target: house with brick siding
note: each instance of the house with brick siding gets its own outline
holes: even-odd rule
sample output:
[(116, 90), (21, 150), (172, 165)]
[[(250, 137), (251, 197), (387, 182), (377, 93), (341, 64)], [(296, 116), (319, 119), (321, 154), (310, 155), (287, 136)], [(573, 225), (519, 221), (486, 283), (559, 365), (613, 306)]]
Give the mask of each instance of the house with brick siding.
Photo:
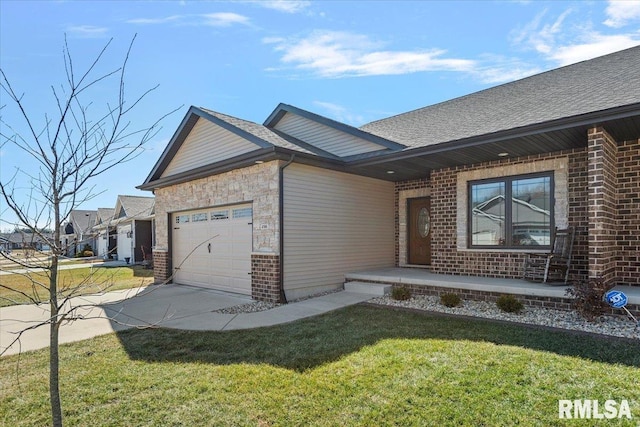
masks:
[(355, 271), (388, 267), (426, 270), (433, 274), (510, 279), (522, 278), (522, 265), (528, 253), (549, 251), (555, 228), (572, 227), (576, 231), (570, 280), (600, 278), (612, 285), (640, 286), (640, 46), (550, 71), (367, 124), (358, 129), (287, 104), (280, 104), (261, 125), (202, 108), (191, 107), (140, 189), (154, 191), (156, 239), (153, 254), (156, 280), (190, 284), (243, 293), (264, 301), (286, 301), (342, 286), (346, 275)]

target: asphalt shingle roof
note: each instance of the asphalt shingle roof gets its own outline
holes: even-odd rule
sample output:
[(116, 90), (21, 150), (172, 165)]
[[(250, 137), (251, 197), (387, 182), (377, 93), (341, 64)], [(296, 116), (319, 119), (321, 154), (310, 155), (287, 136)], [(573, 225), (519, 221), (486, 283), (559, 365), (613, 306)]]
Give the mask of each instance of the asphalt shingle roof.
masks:
[(360, 128), (365, 131), (413, 147), (420, 147), (513, 129), (632, 104), (640, 103), (640, 46), (546, 72), (448, 101), (369, 123)]
[(266, 126), (224, 114), (200, 107), (201, 110), (229, 124), (254, 136), (272, 145), (309, 154), (318, 154), (289, 141), (282, 136)]
[[(75, 233), (86, 233), (90, 231), (92, 227), (96, 224), (97, 211), (91, 210), (72, 210), (70, 213), (70, 221), (73, 225)], [(76, 230), (76, 226), (78, 227)]]
[(114, 208), (98, 208), (97, 211), (97, 223), (107, 223), (112, 220), (113, 216), (114, 216), (115, 210)]
[(154, 212), (155, 198), (153, 197), (119, 195), (118, 199), (125, 212), (127, 218), (145, 218), (151, 216)]

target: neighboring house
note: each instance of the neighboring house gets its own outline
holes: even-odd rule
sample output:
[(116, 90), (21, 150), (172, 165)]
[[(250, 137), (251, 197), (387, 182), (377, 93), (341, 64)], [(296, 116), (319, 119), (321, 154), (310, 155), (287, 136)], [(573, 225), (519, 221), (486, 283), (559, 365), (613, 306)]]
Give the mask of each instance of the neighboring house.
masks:
[(7, 252), (12, 250), (25, 249), (34, 249), (40, 251), (46, 251), (51, 249), (46, 239), (50, 239), (52, 237), (50, 233), (46, 233), (42, 236), (36, 234), (19, 231), (15, 231), (11, 233), (0, 233), (0, 250)]
[(241, 292), (258, 299), (275, 301), (296, 298), (341, 286), (346, 273), (364, 269), (393, 266), (427, 268), (434, 273), (512, 278), (521, 277), (525, 253), (548, 249), (554, 227), (574, 226), (576, 233), (571, 278), (579, 279), (600, 277), (610, 284), (640, 285), (640, 63), (640, 46), (598, 58), (564, 67), (355, 128), (281, 103), (262, 125), (192, 106), (140, 189), (153, 190), (156, 200), (155, 276), (158, 281), (174, 276), (172, 281)]
[(154, 197), (148, 197), (119, 195), (115, 206), (112, 223), (115, 227), (117, 238), (117, 259), (131, 263), (141, 262), (145, 260), (145, 256), (151, 256), (153, 241)]
[(63, 226), (60, 238), (60, 243), (66, 256), (73, 257), (87, 245), (91, 248), (92, 252), (95, 254), (97, 250), (97, 241), (93, 229), (96, 223), (97, 211), (93, 210), (71, 210), (68, 220)]
[(96, 224), (93, 228), (96, 235), (97, 243), (97, 251), (96, 255), (106, 259), (117, 259), (117, 230), (113, 218), (115, 210), (114, 208), (98, 208), (96, 220)]

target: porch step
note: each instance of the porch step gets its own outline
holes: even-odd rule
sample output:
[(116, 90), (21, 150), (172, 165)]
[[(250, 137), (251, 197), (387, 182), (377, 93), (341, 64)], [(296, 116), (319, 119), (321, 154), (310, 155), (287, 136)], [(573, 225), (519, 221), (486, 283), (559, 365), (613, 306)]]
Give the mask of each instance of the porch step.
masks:
[(387, 284), (372, 283), (353, 281), (345, 282), (344, 287), (345, 291), (375, 295), (379, 296), (383, 296), (390, 293), (392, 286)]

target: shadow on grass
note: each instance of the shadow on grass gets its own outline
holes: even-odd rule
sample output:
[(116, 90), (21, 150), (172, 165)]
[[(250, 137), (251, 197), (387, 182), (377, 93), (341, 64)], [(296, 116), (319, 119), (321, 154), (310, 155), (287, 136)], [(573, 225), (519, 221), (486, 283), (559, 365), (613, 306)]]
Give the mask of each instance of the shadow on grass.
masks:
[(640, 367), (640, 340), (616, 339), (515, 325), (482, 320), (447, 317), (425, 313), (373, 306), (359, 305), (288, 324), (249, 330), (220, 332), (161, 329), (127, 330), (117, 334), (130, 359), (156, 362), (190, 362), (220, 364), (267, 364), (300, 371), (338, 360), (344, 356), (385, 339), (463, 340), (489, 342), (499, 345), (515, 346), (607, 363)]

